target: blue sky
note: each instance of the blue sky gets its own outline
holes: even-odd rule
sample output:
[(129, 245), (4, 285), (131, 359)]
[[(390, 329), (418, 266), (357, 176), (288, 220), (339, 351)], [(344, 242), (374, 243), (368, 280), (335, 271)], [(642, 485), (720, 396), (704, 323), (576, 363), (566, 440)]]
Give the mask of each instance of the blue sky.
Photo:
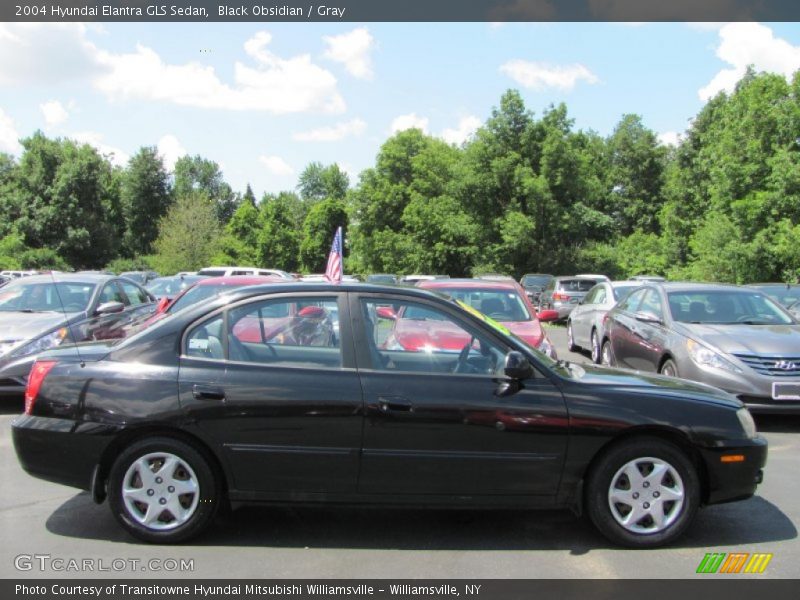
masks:
[(0, 24), (0, 151), (19, 153), (18, 139), (40, 129), (49, 135), (73, 137), (96, 146), (122, 164), (142, 145), (157, 145), (169, 166), (180, 154), (199, 154), (220, 164), (229, 183), (240, 192), (249, 181), (257, 194), (295, 188), (298, 173), (310, 162), (339, 163), (355, 179), (361, 170), (372, 165), (380, 144), (395, 130), (414, 125), (454, 143), (461, 143), (487, 117), (507, 88), (519, 89), (530, 109), (539, 114), (550, 104), (565, 101), (577, 127), (608, 135), (624, 113), (635, 112), (668, 143), (673, 142), (711, 94), (732, 86), (748, 64), (787, 75), (800, 68), (800, 24), (676, 24), (551, 23), (339, 24), (317, 23), (148, 24)]

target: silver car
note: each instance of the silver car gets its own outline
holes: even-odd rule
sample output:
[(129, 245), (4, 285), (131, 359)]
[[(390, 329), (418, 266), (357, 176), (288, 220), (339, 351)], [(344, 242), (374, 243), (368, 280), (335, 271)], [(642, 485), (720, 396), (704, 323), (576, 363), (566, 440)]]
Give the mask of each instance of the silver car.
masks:
[(590, 349), (592, 360), (596, 363), (600, 363), (600, 342), (603, 338), (603, 323), (606, 313), (620, 300), (642, 285), (641, 281), (606, 281), (599, 283), (592, 288), (573, 310), (567, 320), (567, 333), (569, 350)]
[(630, 294), (608, 312), (601, 348), (602, 363), (698, 381), (720, 388), (737, 396), (755, 412), (800, 413), (800, 323), (772, 298), (752, 288), (724, 285), (689, 283), (648, 284)]
[(575, 276), (559, 276), (552, 279), (540, 294), (537, 312), (552, 310), (558, 312), (555, 320), (562, 321), (566, 319), (572, 311), (585, 296), (592, 287), (601, 281), (606, 281), (607, 277), (600, 275), (595, 276), (589, 275), (579, 275)]

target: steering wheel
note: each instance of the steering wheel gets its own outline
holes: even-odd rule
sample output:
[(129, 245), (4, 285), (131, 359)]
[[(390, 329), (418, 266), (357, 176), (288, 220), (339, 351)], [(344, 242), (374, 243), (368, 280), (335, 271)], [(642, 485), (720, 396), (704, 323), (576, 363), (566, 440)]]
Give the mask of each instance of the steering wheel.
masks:
[(453, 373), (474, 373), (478, 371), (468, 363), (469, 354), (472, 348), (472, 346), (476, 338), (473, 336), (467, 344), (463, 347), (459, 353), (458, 359), (454, 368)]

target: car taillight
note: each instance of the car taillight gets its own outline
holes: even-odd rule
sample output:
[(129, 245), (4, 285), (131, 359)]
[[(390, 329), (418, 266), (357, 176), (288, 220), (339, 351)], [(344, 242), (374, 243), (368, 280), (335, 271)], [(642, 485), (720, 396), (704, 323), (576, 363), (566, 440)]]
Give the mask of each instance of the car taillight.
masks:
[(36, 361), (33, 366), (29, 375), (25, 393), (25, 414), (30, 415), (43, 382), (46, 376), (56, 363), (56, 361)]
[(569, 295), (565, 294), (558, 293), (554, 293), (553, 295), (553, 299), (556, 300), (569, 300)]

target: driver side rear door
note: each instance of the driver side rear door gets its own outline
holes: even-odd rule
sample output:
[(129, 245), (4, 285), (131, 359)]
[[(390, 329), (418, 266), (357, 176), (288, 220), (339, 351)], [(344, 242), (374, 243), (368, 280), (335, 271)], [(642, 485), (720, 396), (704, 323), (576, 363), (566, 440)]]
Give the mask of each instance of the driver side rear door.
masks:
[[(358, 371), (365, 399), (365, 417), (358, 493), (392, 495), (398, 500), (424, 494), (484, 496), (517, 494), (550, 496), (556, 493), (568, 440), (568, 419), (563, 397), (554, 384), (541, 374), (525, 382), (523, 390), (504, 398), (496, 395), (508, 346), (497, 336), (466, 318), (453, 306), (400, 296), (351, 294), (350, 309), (353, 321)], [(414, 314), (414, 323), (407, 327), (403, 320)], [(454, 348), (453, 339), (460, 339), (460, 346)]]

